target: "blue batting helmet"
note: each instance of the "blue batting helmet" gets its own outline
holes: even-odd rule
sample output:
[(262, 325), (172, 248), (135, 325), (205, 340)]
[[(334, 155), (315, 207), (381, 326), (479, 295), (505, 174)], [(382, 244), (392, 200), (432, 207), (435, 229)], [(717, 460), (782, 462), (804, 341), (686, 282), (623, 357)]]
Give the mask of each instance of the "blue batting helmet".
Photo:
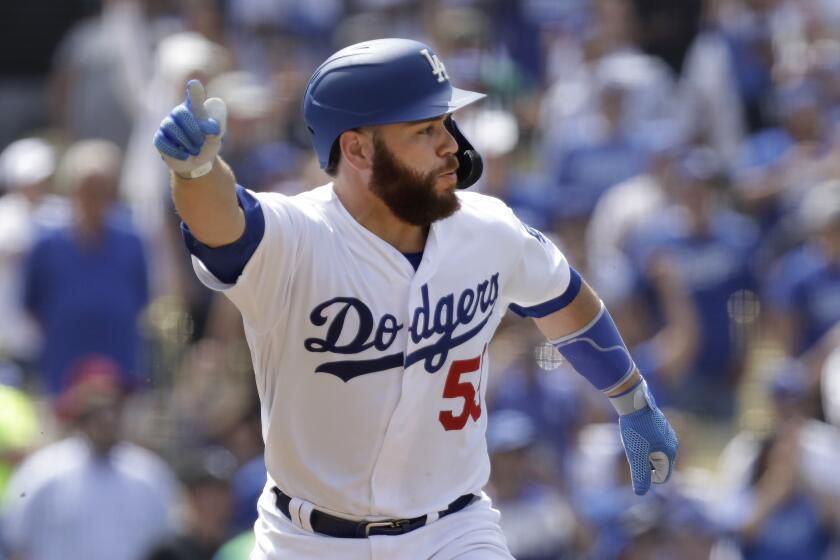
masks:
[[(303, 103), (304, 115), (322, 169), (327, 166), (331, 149), (341, 133), (357, 127), (424, 120), (445, 115), (480, 99), (486, 95), (452, 87), (444, 65), (430, 47), (418, 41), (394, 38), (368, 41), (349, 46), (333, 54), (314, 72), (307, 85)], [(452, 120), (448, 118), (447, 127), (459, 143), (459, 187), (463, 188), (476, 181), (481, 172), (481, 158), (457, 128)]]

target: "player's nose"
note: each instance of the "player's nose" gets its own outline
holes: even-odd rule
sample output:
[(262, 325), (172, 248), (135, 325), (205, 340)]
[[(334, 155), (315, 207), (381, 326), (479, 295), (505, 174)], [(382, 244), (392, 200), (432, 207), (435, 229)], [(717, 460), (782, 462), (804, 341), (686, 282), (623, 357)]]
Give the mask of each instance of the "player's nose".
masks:
[(439, 150), (439, 153), (444, 156), (453, 155), (457, 153), (458, 149), (458, 145), (457, 141), (450, 131), (444, 127), (443, 129), (443, 133), (441, 136), (442, 140), (442, 144)]

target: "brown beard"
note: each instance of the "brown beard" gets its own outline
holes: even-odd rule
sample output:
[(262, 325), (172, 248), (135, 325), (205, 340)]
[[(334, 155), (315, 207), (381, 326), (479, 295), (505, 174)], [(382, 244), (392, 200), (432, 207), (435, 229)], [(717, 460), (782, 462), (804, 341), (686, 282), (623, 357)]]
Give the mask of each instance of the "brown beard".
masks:
[(458, 165), (457, 158), (452, 154), (446, 164), (426, 174), (421, 174), (400, 163), (377, 134), (373, 135), (375, 151), (370, 182), (370, 190), (380, 198), (399, 219), (416, 226), (427, 226), (436, 221), (450, 216), (460, 208), (460, 202), (454, 192), (448, 190), (442, 193), (436, 192), (435, 186), (440, 175), (448, 170), (455, 170)]

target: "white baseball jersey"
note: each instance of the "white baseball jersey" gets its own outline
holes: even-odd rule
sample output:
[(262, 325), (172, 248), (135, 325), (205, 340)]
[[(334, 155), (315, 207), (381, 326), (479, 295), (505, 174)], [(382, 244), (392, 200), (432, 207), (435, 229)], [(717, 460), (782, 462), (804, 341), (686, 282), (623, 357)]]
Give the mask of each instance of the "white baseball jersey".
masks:
[(256, 194), (266, 220), (263, 238), (235, 285), (221, 284), (195, 256), (192, 262), (201, 281), (212, 289), (223, 290), (242, 313), (262, 405), (263, 430), (269, 479), (288, 495), (305, 500), (324, 512), (360, 518), (409, 518), (441, 510), (462, 494), (478, 493), (488, 480), (490, 468), (485, 442), (486, 414), (484, 399), (487, 382), (487, 345), (510, 303), (530, 308), (562, 297), (570, 281), (570, 269), (562, 253), (539, 233), (523, 225), (501, 201), (481, 194), (458, 191), (462, 209), (431, 226), (421, 264), (416, 271), (402, 253), (354, 221), (328, 185), (290, 198), (273, 192)]

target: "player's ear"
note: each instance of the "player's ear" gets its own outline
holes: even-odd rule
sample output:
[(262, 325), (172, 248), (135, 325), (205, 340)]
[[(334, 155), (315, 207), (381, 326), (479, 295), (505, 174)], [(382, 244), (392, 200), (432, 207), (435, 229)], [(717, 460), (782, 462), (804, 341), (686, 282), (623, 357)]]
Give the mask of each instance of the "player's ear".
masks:
[(342, 158), (347, 164), (359, 171), (369, 171), (373, 163), (373, 154), (374, 150), (371, 134), (367, 131), (362, 129), (346, 130), (339, 138), (339, 142)]

